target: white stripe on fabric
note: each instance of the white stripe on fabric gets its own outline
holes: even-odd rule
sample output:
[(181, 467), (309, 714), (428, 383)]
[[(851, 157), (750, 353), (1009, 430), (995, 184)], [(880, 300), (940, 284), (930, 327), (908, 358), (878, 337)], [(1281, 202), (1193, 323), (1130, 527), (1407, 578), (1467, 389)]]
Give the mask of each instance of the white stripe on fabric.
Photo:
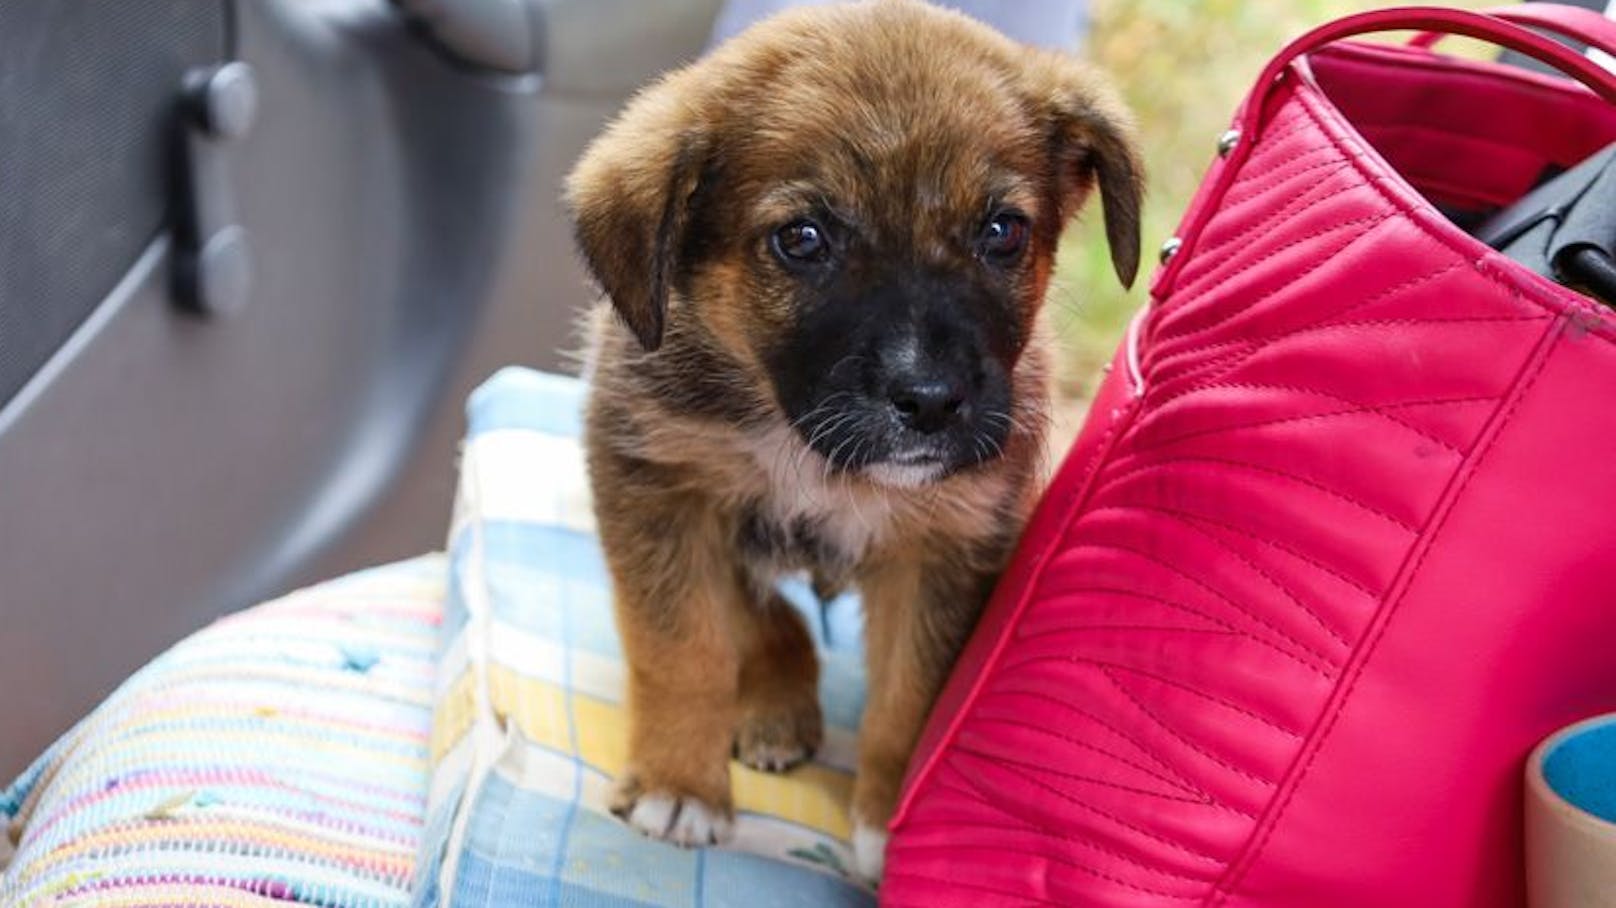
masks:
[(488, 644), (492, 609), (484, 569), (486, 554), (483, 533), (486, 500), (481, 471), (475, 468), (475, 438), (465, 455), (460, 490), (466, 501), (464, 512), (474, 515), (468, 540), (469, 555), (459, 562), (459, 574), (450, 581), (459, 584), (461, 599), (467, 611), (467, 627), (462, 635), (473, 679), (474, 701), (473, 726), (468, 737), (472, 742), (471, 770), (459, 803), (454, 807), (454, 817), (439, 875), (439, 890), (443, 898), (443, 908), (452, 908), (455, 891), (455, 882), (471, 814), (491, 771), (514, 741), (514, 728), (505, 730), (493, 711), (488, 668)]
[(556, 526), (593, 536), (596, 528), (583, 452), (577, 440), (522, 430), (491, 430), (470, 440), (465, 446), (462, 475), (476, 474), (475, 480), (485, 489), (498, 489), (498, 493), (456, 513), (462, 524), (470, 521), (517, 522)]

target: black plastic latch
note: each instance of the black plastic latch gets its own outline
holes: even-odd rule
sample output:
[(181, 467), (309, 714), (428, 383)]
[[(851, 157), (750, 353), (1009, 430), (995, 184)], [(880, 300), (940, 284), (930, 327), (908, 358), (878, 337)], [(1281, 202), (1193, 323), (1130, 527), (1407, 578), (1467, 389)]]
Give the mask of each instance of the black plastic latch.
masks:
[(177, 140), (175, 186), (177, 196), (173, 214), (175, 294), (182, 306), (201, 315), (225, 315), (242, 309), (251, 296), (252, 264), (247, 231), (238, 221), (232, 172), (231, 156), (239, 140), (249, 132), (257, 113), (258, 95), (253, 69), (242, 61), (190, 70), (183, 79)]

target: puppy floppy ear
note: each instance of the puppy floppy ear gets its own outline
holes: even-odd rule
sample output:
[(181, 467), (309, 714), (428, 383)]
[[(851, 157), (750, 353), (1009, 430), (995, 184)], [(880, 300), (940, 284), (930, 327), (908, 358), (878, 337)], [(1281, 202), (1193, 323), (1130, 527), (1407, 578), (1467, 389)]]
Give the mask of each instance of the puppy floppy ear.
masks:
[(705, 141), (700, 131), (683, 121), (675, 87), (665, 82), (644, 92), (590, 145), (567, 178), (565, 196), (577, 243), (588, 267), (645, 351), (655, 351), (662, 342), (670, 295), (675, 284), (691, 206), (703, 166)]
[(1042, 111), (1053, 151), (1055, 188), (1062, 222), (1074, 214), (1092, 186), (1099, 185), (1107, 238), (1115, 271), (1125, 287), (1131, 287), (1140, 266), (1141, 208), (1145, 176), (1132, 116), (1102, 76), (1077, 60), (1048, 53), (1031, 65), (1036, 104)]

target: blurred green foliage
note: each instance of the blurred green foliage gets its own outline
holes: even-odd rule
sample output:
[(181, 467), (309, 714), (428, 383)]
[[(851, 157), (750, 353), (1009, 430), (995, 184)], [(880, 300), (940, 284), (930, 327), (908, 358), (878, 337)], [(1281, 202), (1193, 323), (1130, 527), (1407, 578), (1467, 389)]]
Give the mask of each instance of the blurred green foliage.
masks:
[[(1161, 243), (1173, 233), (1182, 212), (1215, 154), (1215, 145), (1260, 69), (1284, 43), (1312, 26), (1349, 13), (1389, 5), (1375, 0), (1093, 0), (1088, 57), (1111, 75), (1137, 116), (1149, 178), (1143, 221), (1144, 250), (1142, 273), (1131, 292), (1117, 283), (1104, 240), (1097, 198), (1065, 236), (1050, 301), (1064, 354), (1059, 385), (1063, 395), (1082, 399), (1091, 391), (1101, 366), (1109, 361), (1126, 322), (1146, 297), (1146, 285)], [(1484, 49), (1454, 45), (1460, 53), (1486, 53)], [(1456, 5), (1481, 8), (1481, 0), (1467, 0)]]

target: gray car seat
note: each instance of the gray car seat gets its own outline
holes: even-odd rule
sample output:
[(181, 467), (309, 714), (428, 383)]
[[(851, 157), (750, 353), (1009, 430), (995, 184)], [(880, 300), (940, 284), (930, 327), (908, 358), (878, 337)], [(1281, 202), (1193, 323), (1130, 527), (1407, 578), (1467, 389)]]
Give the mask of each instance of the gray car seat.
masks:
[(413, 0), (395, 7), (382, 0), (0, 0), (0, 686), (8, 704), (0, 721), (0, 776), (9, 776), (136, 666), (211, 617), (327, 575), (442, 546), (464, 393), (504, 362), (558, 368), (588, 288), (556, 202), (559, 178), (601, 123), (646, 78), (701, 51), (719, 0)]

